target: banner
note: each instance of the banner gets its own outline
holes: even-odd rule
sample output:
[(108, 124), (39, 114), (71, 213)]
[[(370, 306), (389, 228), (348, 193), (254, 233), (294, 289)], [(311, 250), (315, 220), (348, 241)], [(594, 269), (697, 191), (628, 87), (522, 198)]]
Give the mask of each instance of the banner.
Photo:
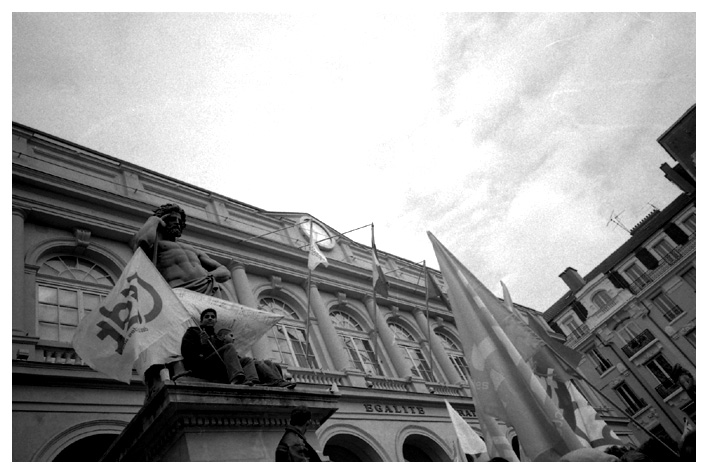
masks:
[(235, 339), (234, 344), (239, 354), (243, 355), (249, 352), (252, 345), (268, 332), (284, 316), (244, 306), (230, 301), (179, 288), (171, 289), (187, 311), (188, 319), (183, 321), (173, 320), (173, 327), (148, 349), (142, 353), (136, 365), (136, 369), (142, 374), (152, 365), (181, 360), (181, 346), (182, 338), (187, 328), (199, 325), (201, 312), (209, 307), (217, 311), (217, 322), (214, 329), (217, 334), (221, 329), (226, 328), (232, 331)]

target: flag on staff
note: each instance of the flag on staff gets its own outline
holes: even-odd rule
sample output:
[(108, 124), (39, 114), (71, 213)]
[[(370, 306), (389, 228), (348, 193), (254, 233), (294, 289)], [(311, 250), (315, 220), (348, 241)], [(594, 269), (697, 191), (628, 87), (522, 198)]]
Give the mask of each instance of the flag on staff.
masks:
[(472, 456), (479, 454), (486, 451), (486, 446), (484, 442), (480, 437), (469, 425), (456, 410), (452, 408), (448, 401), (444, 399), (448, 412), (449, 416), (451, 419), (459, 445), (463, 454), (468, 454)]
[(77, 328), (72, 343), (78, 355), (92, 368), (103, 373), (112, 378), (126, 383), (130, 382), (133, 366), (141, 353), (170, 332), (175, 323), (180, 324), (190, 319), (190, 315), (170, 287), (144, 253), (139, 247), (124, 270), (116, 284), (98, 308), (82, 319)]
[[(529, 339), (528, 345), (540, 345), (541, 340), (535, 343), (533, 332), (513, 323), (517, 320), (506, 307), (429, 232), (430, 238), (448, 289), (456, 325), (460, 333), (472, 378), (471, 385), (477, 408), (486, 414), (497, 418), (514, 428), (527, 455), (533, 461), (555, 461), (568, 452), (584, 446), (564, 418), (558, 406), (546, 392), (544, 386), (506, 334), (512, 331), (521, 340)], [(503, 328), (500, 322), (506, 323), (507, 333)]]
[(310, 248), (308, 258), (308, 267), (311, 271), (315, 269), (319, 264), (323, 264), (326, 268), (328, 266), (328, 262), (326, 258), (319, 249), (315, 241), (315, 233), (313, 232), (312, 221), (311, 219), (310, 234)]
[(427, 290), (427, 297), (434, 297), (440, 299), (449, 311), (451, 310), (451, 306), (448, 298), (442, 290), (436, 279), (435, 279), (430, 271), (430, 269), (426, 268)]
[[(584, 355), (556, 341), (537, 319), (538, 317), (533, 315), (527, 318), (514, 306), (510, 293), (505, 284), (501, 281), (506, 309), (516, 318), (516, 326), (526, 327), (540, 340), (540, 344), (531, 352), (531, 346), (521, 341), (512, 341), (544, 385), (548, 395), (557, 402), (564, 415), (565, 420), (581, 440), (582, 444), (593, 447), (604, 445), (623, 445), (616, 435), (598, 415), (594, 409), (572, 383), (571, 379), (584, 379), (577, 369)], [(515, 334), (514, 329), (511, 334)]]
[(476, 413), (484, 437), (487, 450), (487, 457), (490, 459), (497, 457), (501, 457), (510, 462), (521, 462), (518, 457), (500, 425), (494, 418), (488, 415), (478, 407), (476, 407)]
[(374, 235), (374, 226), (372, 223), (372, 262), (373, 284), (375, 292), (385, 297), (388, 297), (389, 282), (387, 281), (383, 272), (378, 258)]

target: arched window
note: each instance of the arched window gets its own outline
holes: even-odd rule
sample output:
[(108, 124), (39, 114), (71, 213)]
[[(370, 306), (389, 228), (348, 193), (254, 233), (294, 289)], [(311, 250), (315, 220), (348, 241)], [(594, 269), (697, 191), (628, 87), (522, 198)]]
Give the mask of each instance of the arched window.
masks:
[(465, 359), (464, 354), (459, 344), (450, 337), (441, 331), (436, 331), (435, 333), (441, 340), (451, 362), (457, 371), (460, 377), (463, 381), (467, 381), (467, 378), (471, 376), (469, 368)]
[(388, 325), (395, 335), (398, 345), (404, 352), (405, 358), (412, 363), (412, 374), (430, 382), (435, 382), (436, 380), (434, 376), (429, 363), (420, 347), (411, 333), (401, 325), (397, 323), (389, 323)]
[(98, 306), (116, 283), (106, 270), (89, 260), (82, 257), (66, 255), (51, 257), (41, 265), (37, 274), (37, 329), (39, 338), (52, 341), (71, 342), (76, 328), (80, 320)]
[(379, 375), (383, 375), (381, 368), (376, 360), (372, 345), (367, 334), (361, 326), (352, 316), (341, 310), (330, 310), (330, 317), (334, 324), (348, 354), (350, 362), (355, 369), (368, 373)]
[(596, 305), (599, 310), (602, 309), (612, 301), (612, 300), (607, 291), (603, 290), (600, 290), (594, 294), (591, 299), (594, 304)]
[[(274, 360), (286, 364), (290, 367), (312, 368), (317, 369), (319, 365), (313, 350), (312, 344), (306, 345), (305, 320), (301, 319), (292, 307), (279, 298), (269, 296), (259, 299), (259, 309), (285, 316), (282, 320), (273, 326), (268, 336), (270, 345), (274, 355)], [(307, 358), (306, 355), (306, 346), (307, 346)]]

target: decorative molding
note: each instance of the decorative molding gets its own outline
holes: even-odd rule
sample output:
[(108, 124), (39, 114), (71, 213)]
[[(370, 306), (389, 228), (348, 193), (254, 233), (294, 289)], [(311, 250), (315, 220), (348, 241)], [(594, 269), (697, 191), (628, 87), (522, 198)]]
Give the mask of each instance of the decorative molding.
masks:
[(282, 278), (278, 276), (273, 276), (273, 274), (270, 278), (271, 289), (276, 290), (281, 290), (282, 286)]
[(394, 305), (392, 305), (388, 308), (390, 308), (391, 312), (394, 316), (398, 316), (399, 314), (399, 307)]
[(346, 306), (348, 305), (347, 298), (346, 294), (343, 292), (337, 292), (337, 300), (339, 305)]
[(83, 254), (90, 244), (91, 240), (91, 231), (86, 229), (78, 228), (74, 228), (73, 232), (76, 244), (76, 253)]
[(245, 270), (245, 265), (240, 261), (234, 260), (236, 259), (232, 259), (226, 264), (227, 269), (231, 272), (241, 269), (241, 270)]

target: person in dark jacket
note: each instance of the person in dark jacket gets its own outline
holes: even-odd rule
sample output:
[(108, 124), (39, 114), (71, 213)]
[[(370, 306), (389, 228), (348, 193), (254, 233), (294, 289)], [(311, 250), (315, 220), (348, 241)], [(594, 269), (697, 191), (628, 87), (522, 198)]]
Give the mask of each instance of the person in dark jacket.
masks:
[(200, 318), (200, 327), (194, 327), (188, 328), (183, 337), (181, 351), (184, 361), (185, 368), (190, 371), (194, 376), (212, 381), (233, 384), (244, 384), (251, 385), (260, 383), (253, 358), (239, 356), (233, 344), (226, 344), (217, 338), (214, 329), (217, 319), (217, 312), (213, 309), (209, 308), (202, 311)]
[(292, 410), (290, 420), (290, 425), (286, 426), (285, 433), (281, 439), (277, 447), (275, 457), (275, 462), (320, 462), (321, 460), (317, 453), (306, 440), (305, 435), (308, 426), (311, 420), (311, 412), (304, 406), (298, 406)]

